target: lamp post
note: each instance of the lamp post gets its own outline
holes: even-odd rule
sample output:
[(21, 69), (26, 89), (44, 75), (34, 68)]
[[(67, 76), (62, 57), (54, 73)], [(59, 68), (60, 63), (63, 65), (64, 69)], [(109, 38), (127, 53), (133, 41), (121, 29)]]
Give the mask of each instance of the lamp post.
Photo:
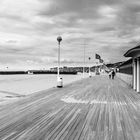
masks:
[(58, 88), (62, 88), (63, 86), (63, 81), (61, 77), (60, 76), (60, 69), (59, 71), (60, 67), (60, 42), (62, 41), (62, 37), (60, 36), (57, 37), (58, 45), (58, 62), (57, 75), (57, 86)]
[(85, 42), (84, 44), (84, 59), (83, 72), (83, 79), (85, 76)]
[[(90, 65), (89, 67), (89, 77), (91, 78)], [(89, 63), (91, 59), (91, 58), (92, 57), (87, 58), (89, 59)]]

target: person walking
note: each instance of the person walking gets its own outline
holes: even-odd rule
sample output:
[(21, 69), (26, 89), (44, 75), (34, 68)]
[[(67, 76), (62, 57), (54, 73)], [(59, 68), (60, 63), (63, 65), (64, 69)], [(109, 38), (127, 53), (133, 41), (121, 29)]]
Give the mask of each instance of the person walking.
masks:
[(109, 79), (111, 79), (112, 71), (110, 71), (109, 74)]
[(114, 79), (115, 73), (114, 69), (112, 72), (112, 79)]

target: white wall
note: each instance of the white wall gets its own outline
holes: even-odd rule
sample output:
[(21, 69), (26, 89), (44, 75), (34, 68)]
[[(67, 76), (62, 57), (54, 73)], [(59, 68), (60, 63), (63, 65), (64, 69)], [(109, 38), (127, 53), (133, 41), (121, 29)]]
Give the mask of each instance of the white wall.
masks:
[(117, 77), (124, 81), (125, 82), (130, 86), (132, 87), (133, 76), (128, 74), (121, 73), (117, 73)]

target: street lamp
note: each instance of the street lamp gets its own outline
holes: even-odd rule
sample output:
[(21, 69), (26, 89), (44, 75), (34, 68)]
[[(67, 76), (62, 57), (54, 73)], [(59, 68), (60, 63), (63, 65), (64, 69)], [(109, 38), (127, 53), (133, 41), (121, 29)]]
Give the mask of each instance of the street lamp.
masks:
[[(89, 67), (89, 77), (91, 78), (90, 65)], [(92, 57), (87, 58), (89, 59), (89, 63), (91, 59), (91, 58)]]
[(60, 42), (62, 41), (62, 37), (60, 36), (57, 37), (58, 45), (58, 62), (57, 75), (57, 86), (58, 88), (62, 88), (63, 86), (63, 80), (60, 76), (60, 69), (59, 71), (60, 67)]
[(84, 59), (83, 72), (83, 79), (85, 76), (85, 42), (84, 44)]

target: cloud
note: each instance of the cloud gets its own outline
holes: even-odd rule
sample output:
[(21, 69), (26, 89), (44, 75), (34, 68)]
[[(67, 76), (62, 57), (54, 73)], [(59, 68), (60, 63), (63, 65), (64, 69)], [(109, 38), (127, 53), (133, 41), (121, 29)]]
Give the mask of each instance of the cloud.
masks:
[(86, 57), (92, 57), (94, 60), (94, 54), (97, 52), (102, 55), (104, 60), (113, 62), (125, 60), (123, 56), (126, 50), (134, 47), (139, 43), (140, 33), (139, 22), (140, 24), (140, 4), (139, 0), (128, 0), (124, 1), (120, 0), (115, 1), (109, 0), (93, 0), (95, 1), (87, 0), (60, 0), (62, 1), (54, 0), (23, 0), (25, 1), (17, 0), (0, 0), (0, 62), (1, 66), (5, 64), (12, 66), (16, 65), (16, 67), (22, 65), (29, 66), (34, 65), (37, 67), (58, 65), (57, 64), (58, 43), (56, 39), (58, 35), (61, 35), (63, 39), (61, 43), (61, 57), (62, 65), (81, 65), (83, 61), (83, 48), (85, 43), (86, 49)]

